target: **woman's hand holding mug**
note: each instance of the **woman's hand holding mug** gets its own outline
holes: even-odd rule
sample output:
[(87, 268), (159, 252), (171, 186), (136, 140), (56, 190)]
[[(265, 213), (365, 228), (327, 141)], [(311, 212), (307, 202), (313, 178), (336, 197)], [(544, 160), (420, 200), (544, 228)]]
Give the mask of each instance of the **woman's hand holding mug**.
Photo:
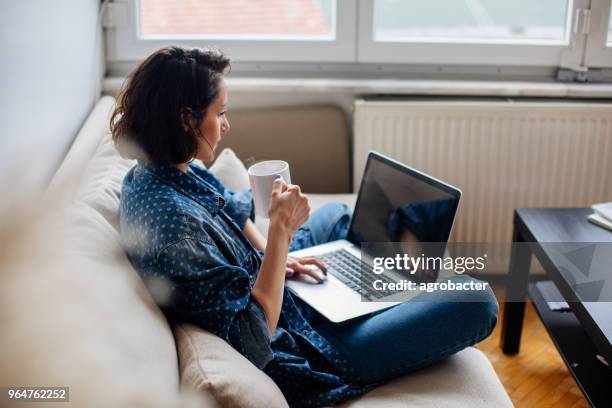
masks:
[(310, 209), (309, 201), (307, 196), (301, 193), (301, 188), (297, 185), (287, 185), (281, 176), (277, 176), (273, 184), (268, 213), (270, 220), (270, 226), (274, 226), (279, 227), (289, 233), (289, 236), (308, 220)]

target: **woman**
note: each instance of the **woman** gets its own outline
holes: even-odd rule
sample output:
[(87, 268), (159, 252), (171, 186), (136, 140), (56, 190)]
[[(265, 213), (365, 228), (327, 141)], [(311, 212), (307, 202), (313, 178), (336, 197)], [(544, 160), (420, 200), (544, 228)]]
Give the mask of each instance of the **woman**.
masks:
[[(315, 258), (292, 259), (287, 256), (289, 251), (345, 237), (350, 219), (348, 208), (343, 205), (328, 205), (310, 215), (309, 202), (297, 185), (287, 185), (281, 178), (275, 181), (269, 210), (270, 226), (267, 241), (252, 223), (253, 205), (250, 191), (239, 193), (226, 189), (220, 180), (207, 170), (192, 163), (194, 158), (210, 164), (220, 140), (231, 129), (227, 116), (227, 87), (223, 78), (230, 61), (218, 51), (169, 47), (152, 54), (128, 77), (111, 120), (113, 139), (124, 156), (138, 159), (138, 163), (125, 177), (121, 194), (120, 217), (122, 240), (131, 262), (144, 279), (161, 279), (167, 284), (167, 296), (157, 299), (169, 318), (193, 323), (222, 337), (276, 382), (292, 406), (318, 406), (336, 403), (364, 393), (375, 385), (441, 359), (481, 340), (490, 333), (497, 319), (497, 304), (491, 292), (485, 292), (479, 302), (408, 302), (382, 312), (340, 325), (329, 322), (291, 295), (284, 286), (285, 275), (308, 274), (319, 281), (319, 276), (305, 265), (312, 264), (324, 271), (326, 267)], [(471, 278), (458, 276), (458, 280)]]

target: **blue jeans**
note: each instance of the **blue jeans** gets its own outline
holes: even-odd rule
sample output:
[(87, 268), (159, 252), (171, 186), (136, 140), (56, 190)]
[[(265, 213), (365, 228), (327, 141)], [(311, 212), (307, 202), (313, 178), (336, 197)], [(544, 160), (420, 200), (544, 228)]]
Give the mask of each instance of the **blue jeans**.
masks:
[[(329, 321), (300, 300), (305, 316), (316, 330), (342, 352), (357, 371), (361, 379), (369, 384), (394, 378), (441, 360), (486, 338), (494, 328), (498, 314), (498, 306), (495, 296), (487, 285), (487, 291), (480, 291), (477, 300), (471, 292), (469, 301), (461, 301), (462, 291), (443, 293), (444, 300), (439, 299), (441, 294), (436, 292), (421, 294), (420, 301), (408, 301), (386, 310), (338, 324)], [(289, 250), (296, 250), (346, 237), (351, 216), (349, 208), (343, 204), (328, 204), (313, 212), (310, 219), (294, 235)], [(457, 281), (477, 280), (466, 275), (456, 275), (450, 279)]]

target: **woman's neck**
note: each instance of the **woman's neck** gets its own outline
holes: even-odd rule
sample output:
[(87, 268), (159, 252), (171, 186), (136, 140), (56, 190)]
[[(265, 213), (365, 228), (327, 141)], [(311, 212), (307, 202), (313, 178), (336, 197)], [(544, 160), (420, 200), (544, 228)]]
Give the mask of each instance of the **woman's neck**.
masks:
[(187, 173), (188, 169), (188, 163), (179, 163), (181, 164), (177, 164), (173, 167), (175, 167), (184, 172)]

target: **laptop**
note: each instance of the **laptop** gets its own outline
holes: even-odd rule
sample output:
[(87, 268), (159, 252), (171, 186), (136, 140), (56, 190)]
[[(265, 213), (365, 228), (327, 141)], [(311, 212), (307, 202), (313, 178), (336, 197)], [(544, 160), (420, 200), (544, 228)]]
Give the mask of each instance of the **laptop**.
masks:
[[(373, 273), (371, 268), (361, 268), (361, 262), (372, 262), (371, 254), (362, 253), (362, 244), (375, 243), (387, 243), (403, 241), (406, 237), (415, 238), (420, 242), (438, 242), (446, 244), (450, 235), (460, 201), (461, 190), (398, 162), (377, 152), (371, 151), (368, 156), (357, 199), (346, 240), (339, 240), (289, 253), (294, 257), (316, 256), (327, 266), (327, 282), (315, 285), (310, 277), (300, 275), (298, 279), (287, 280), (287, 287), (302, 300), (331, 321), (342, 322), (388, 308), (410, 299), (410, 295), (405, 292), (392, 296), (384, 296), (385, 292), (375, 291), (366, 284), (362, 284), (363, 280), (379, 279), (383, 275), (367, 276), (367, 272)], [(384, 274), (385, 279), (396, 281), (408, 278), (400, 272), (392, 271)]]

